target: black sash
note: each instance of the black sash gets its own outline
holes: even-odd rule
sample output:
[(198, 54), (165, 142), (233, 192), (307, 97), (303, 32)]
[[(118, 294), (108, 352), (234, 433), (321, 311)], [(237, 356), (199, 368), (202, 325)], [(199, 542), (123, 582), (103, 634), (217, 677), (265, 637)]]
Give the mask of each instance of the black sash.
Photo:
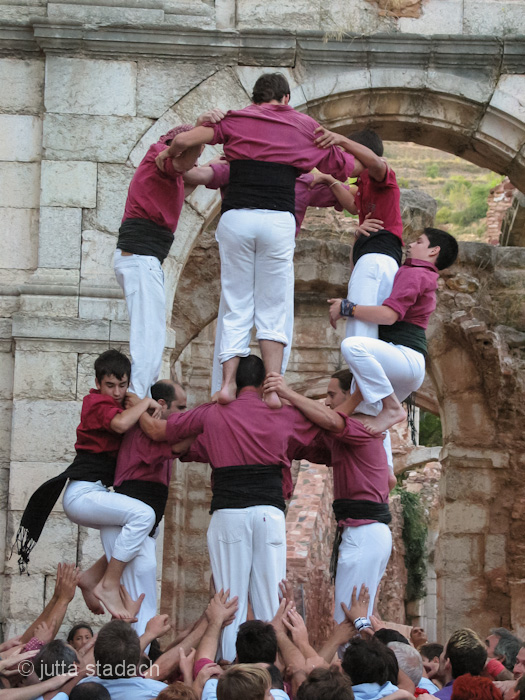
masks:
[(152, 256), (156, 256), (162, 264), (168, 254), (174, 239), (173, 233), (169, 228), (163, 227), (147, 219), (132, 218), (124, 220), (119, 229), (119, 235), (117, 244), (117, 248), (123, 251), (134, 254)]
[(378, 336), (380, 340), (397, 345), (402, 345), (408, 347), (421, 353), (426, 357), (427, 353), (427, 343), (425, 330), (419, 326), (405, 321), (398, 321), (389, 326), (381, 325), (378, 328)]
[(291, 212), (295, 217), (295, 185), (299, 172), (295, 167), (279, 163), (266, 162), (254, 160), (239, 160), (230, 162), (230, 176), (228, 189), (224, 198), (222, 205), (221, 213), (234, 209), (261, 209)]
[(358, 259), (366, 254), (373, 253), (383, 254), (393, 258), (400, 267), (402, 259), (402, 244), (399, 237), (387, 230), (381, 230), (376, 232), (371, 232), (369, 236), (361, 234), (354, 243), (352, 250), (352, 260), (355, 266)]
[(149, 535), (152, 536), (164, 515), (166, 505), (169, 491), (167, 486), (159, 482), (155, 482), (142, 480), (130, 480), (124, 482), (118, 486), (114, 487), (115, 492), (134, 498), (147, 504), (155, 511), (156, 519), (155, 523)]
[(282, 467), (278, 465), (262, 465), (243, 465), (217, 468), (213, 470), (212, 483), (213, 496), (211, 504), (210, 513), (220, 509), (246, 508), (251, 506), (260, 505), (273, 506), (285, 512), (285, 503), (282, 490)]
[(19, 557), (18, 562), (20, 573), (24, 573), (27, 569), (30, 554), (40, 536), (46, 522), (68, 479), (93, 482), (100, 481), (106, 486), (112, 486), (116, 464), (116, 457), (111, 456), (107, 453), (94, 453), (78, 450), (74, 461), (65, 471), (42, 484), (32, 495), (25, 509), (17, 534), (15, 543)]
[[(360, 520), (372, 520), (386, 524), (390, 523), (392, 519), (389, 509), (388, 503), (379, 503), (365, 500), (337, 499), (333, 501), (333, 510), (337, 524), (341, 520), (351, 519)], [(337, 569), (339, 549), (342, 538), (344, 527), (338, 525), (336, 530), (330, 563), (330, 574), (333, 581), (335, 580)]]

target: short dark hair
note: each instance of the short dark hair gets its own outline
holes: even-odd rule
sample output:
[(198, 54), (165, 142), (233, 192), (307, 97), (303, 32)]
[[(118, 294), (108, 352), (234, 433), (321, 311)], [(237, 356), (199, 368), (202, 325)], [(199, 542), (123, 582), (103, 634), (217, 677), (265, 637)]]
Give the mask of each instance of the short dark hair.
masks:
[(385, 627), (378, 630), (374, 633), (374, 637), (386, 645), (392, 642), (400, 642), (408, 645), (410, 644), (407, 638), (398, 631), (390, 628)]
[(100, 666), (99, 676), (103, 678), (123, 678), (136, 676), (136, 668), (140, 660), (140, 642), (136, 632), (132, 629), (130, 625), (122, 620), (113, 620), (102, 627), (95, 642), (94, 651), (95, 660)]
[(349, 369), (341, 369), (332, 374), (331, 377), (337, 379), (339, 383), (340, 387), (342, 391), (349, 391), (351, 387), (353, 376)]
[(236, 374), (237, 391), (248, 386), (252, 386), (257, 388), (261, 386), (265, 378), (266, 373), (263, 361), (257, 355), (248, 355), (250, 356), (240, 358), (238, 368)]
[(365, 683), (378, 683), (382, 685), (389, 679), (389, 652), (383, 643), (373, 637), (369, 638), (354, 637), (350, 641), (348, 646), (345, 651), (342, 662), (342, 668), (350, 678), (353, 685)]
[(275, 664), (278, 647), (275, 629), (270, 623), (259, 620), (249, 620), (239, 626), (236, 642), (237, 659), (239, 664), (252, 663), (262, 663)]
[(419, 647), (420, 654), (430, 661), (436, 657), (440, 657), (442, 653), (444, 648), (442, 644), (436, 643), (427, 643)]
[(176, 392), (174, 383), (169, 380), (160, 380), (151, 386), (151, 396), (155, 401), (159, 401), (159, 399), (163, 399), (166, 402), (168, 409), (171, 404), (176, 398)]
[(507, 669), (512, 671), (516, 662), (517, 655), (523, 644), (522, 640), (517, 637), (505, 628), (495, 628), (490, 631), (491, 634), (500, 637), (494, 649), (494, 653), (503, 657), (502, 662)]
[(111, 695), (105, 686), (100, 683), (94, 682), (84, 682), (76, 685), (70, 693), (69, 700), (111, 700)]
[(369, 129), (365, 129), (353, 133), (348, 136), (349, 139), (355, 142), (365, 146), (375, 153), (379, 157), (383, 156), (384, 148), (382, 140), (378, 134), (373, 130)]
[(335, 666), (329, 669), (321, 668), (315, 668), (308, 676), (298, 689), (296, 695), (296, 700), (353, 700), (354, 696), (350, 679), (339, 671)]
[(114, 375), (117, 379), (122, 380), (125, 375), (129, 382), (131, 375), (131, 363), (128, 357), (115, 349), (111, 349), (102, 353), (95, 361), (94, 366), (96, 378), (99, 382), (106, 376)]
[(277, 689), (284, 690), (284, 683), (281, 671), (279, 669), (275, 664), (270, 664), (267, 669), (270, 675), (272, 683), (272, 688)]
[(474, 631), (468, 628), (460, 628), (452, 634), (447, 643), (445, 653), (445, 658), (448, 658), (451, 664), (452, 677), (455, 679), (464, 674), (469, 673), (473, 675), (480, 675), (485, 665), (487, 658), (487, 653), (485, 645)]
[(282, 73), (276, 72), (274, 73), (265, 73), (258, 78), (253, 88), (252, 99), (253, 103), (258, 104), (267, 103), (273, 100), (281, 101), (284, 96), (290, 94), (290, 89), (288, 81)]
[(76, 633), (81, 629), (88, 629), (92, 637), (93, 635), (93, 630), (88, 622), (81, 621), (73, 626), (69, 632), (67, 638), (68, 643), (72, 642)]
[(458, 256), (459, 248), (457, 241), (454, 236), (443, 230), (428, 227), (424, 229), (424, 233), (427, 237), (431, 246), (439, 246), (440, 250), (435, 263), (436, 267), (440, 270), (444, 269), (450, 266), (454, 263)]
[(75, 663), (78, 663), (78, 658), (75, 650), (64, 641), (59, 639), (55, 639), (42, 647), (33, 661), (34, 671), (41, 681), (46, 680), (67, 672), (73, 669)]

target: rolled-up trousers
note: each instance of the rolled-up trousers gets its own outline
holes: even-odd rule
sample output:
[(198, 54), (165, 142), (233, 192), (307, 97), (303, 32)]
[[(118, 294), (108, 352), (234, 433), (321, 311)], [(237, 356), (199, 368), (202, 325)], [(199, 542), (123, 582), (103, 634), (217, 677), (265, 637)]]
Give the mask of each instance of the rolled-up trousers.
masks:
[(230, 589), (230, 597), (238, 596), (238, 609), (234, 622), (223, 629), (220, 649), (222, 658), (232, 661), (236, 658), (235, 643), (239, 626), (246, 620), (249, 599), (256, 619), (271, 621), (279, 606), (279, 583), (286, 575), (286, 534), (284, 513), (276, 507), (262, 505), (236, 509), (220, 509), (213, 513), (207, 533), (207, 541), (215, 589)]
[(236, 356), (249, 356), (249, 346), (252, 328), (255, 324), (257, 340), (270, 340), (288, 345), (286, 312), (289, 301), (290, 279), (293, 285), (293, 255), (295, 244), (295, 220), (292, 213), (258, 209), (241, 209), (226, 211), (221, 217), (216, 233), (221, 258), (221, 290), (224, 313), (221, 326), (217, 334), (220, 340), (219, 359), (222, 363)]

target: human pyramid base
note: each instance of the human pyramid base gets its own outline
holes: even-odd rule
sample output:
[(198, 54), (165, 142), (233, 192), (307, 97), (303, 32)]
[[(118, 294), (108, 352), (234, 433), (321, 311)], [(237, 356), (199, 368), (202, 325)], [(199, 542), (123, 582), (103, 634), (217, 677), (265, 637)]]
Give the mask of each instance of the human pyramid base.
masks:
[[(73, 698), (151, 698), (259, 699), (280, 698), (408, 698), (427, 692), (449, 700), (453, 678), (468, 672), (481, 678), (487, 657), (484, 645), (472, 630), (460, 630), (440, 652), (435, 644), (420, 654), (402, 635), (393, 638), (374, 614), (374, 601), (392, 549), (388, 495), (395, 482), (388, 429), (406, 417), (402, 402), (423, 383), (427, 350), (425, 331), (435, 306), (439, 271), (454, 263), (459, 250), (455, 238), (444, 231), (428, 227), (408, 248), (402, 265), (403, 233), (396, 176), (383, 157), (383, 142), (374, 131), (360, 131), (347, 138), (331, 132), (289, 106), (290, 89), (282, 74), (262, 74), (253, 88), (253, 105), (224, 114), (217, 108), (199, 117), (195, 125), (176, 126), (150, 147), (131, 181), (114, 259), (115, 274), (124, 292), (130, 320), (130, 359), (110, 348), (95, 360), (95, 386), (83, 401), (73, 464), (37, 489), (23, 514), (16, 541), (21, 573), (28, 569), (30, 555), (62, 490), (64, 511), (72, 522), (99, 530), (105, 555), (83, 573), (73, 565), (59, 565), (55, 595), (40, 617), (2, 656), (21, 661), (35, 657), (35, 683), (11, 690), (17, 699), (68, 694)], [(165, 342), (165, 297), (162, 264), (170, 249), (185, 197), (198, 185), (221, 190), (222, 214), (216, 231), (221, 261), (221, 295), (213, 366), (211, 402), (187, 410), (184, 387), (170, 379), (158, 379)], [(341, 352), (347, 367), (329, 378), (324, 404), (293, 391), (284, 380), (293, 334), (293, 255), (296, 237), (308, 206), (335, 207), (358, 215), (347, 299), (329, 299), (327, 324), (347, 320)], [(203, 615), (159, 656), (157, 638), (171, 630), (167, 615), (157, 615), (155, 538), (166, 507), (174, 458), (210, 464), (212, 471), (211, 519), (207, 535), (214, 593)], [(286, 579), (285, 507), (292, 494), (291, 461), (304, 458), (333, 468), (337, 533), (332, 560), (335, 583), (334, 631), (320, 650), (314, 650)], [(70, 633), (71, 646), (54, 639), (77, 585), (92, 614), (110, 613), (114, 619), (94, 638), (88, 623), (80, 623)], [(223, 144), (224, 155), (203, 166), (196, 163), (205, 144)], [(469, 648), (477, 661), (458, 675), (453, 656)], [(45, 672), (44, 665), (77, 663), (70, 676)], [(250, 354), (250, 337), (255, 324), (261, 357)], [(352, 176), (357, 185), (344, 184)]]

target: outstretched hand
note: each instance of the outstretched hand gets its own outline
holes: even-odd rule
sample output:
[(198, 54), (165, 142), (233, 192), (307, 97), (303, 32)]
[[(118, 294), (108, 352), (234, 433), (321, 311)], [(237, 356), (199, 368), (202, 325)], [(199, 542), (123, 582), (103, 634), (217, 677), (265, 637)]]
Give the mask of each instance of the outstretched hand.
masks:
[(329, 314), (330, 320), (330, 324), (335, 330), (337, 327), (337, 321), (342, 317), (340, 312), (342, 299), (338, 298), (339, 299), (329, 299), (327, 300), (330, 305)]
[(357, 596), (357, 587), (354, 585), (351, 598), (351, 606), (349, 611), (344, 603), (341, 604), (346, 617), (353, 623), (358, 618), (368, 617), (368, 610), (370, 599), (369, 589), (363, 583)]

